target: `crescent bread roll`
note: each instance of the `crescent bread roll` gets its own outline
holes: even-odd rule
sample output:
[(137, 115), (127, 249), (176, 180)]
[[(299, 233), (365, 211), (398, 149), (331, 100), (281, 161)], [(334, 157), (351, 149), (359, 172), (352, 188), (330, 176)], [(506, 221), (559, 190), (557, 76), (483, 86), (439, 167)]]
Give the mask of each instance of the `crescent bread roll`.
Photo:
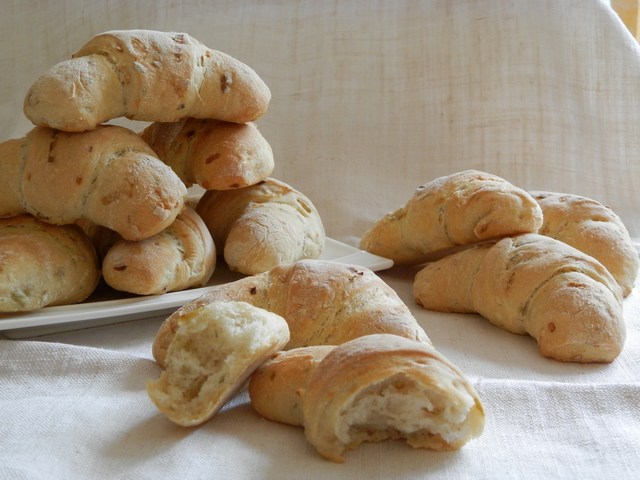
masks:
[(21, 312), (32, 311), (48, 306), (73, 304), (85, 300), (97, 287), (100, 277), (100, 271), (95, 250), (83, 231), (75, 225), (60, 226), (47, 224), (29, 215), (21, 215), (16, 217), (0, 220), (0, 312)]
[(303, 397), (303, 415), (306, 439), (327, 459), (337, 462), (344, 462), (344, 453), (365, 442), (376, 442), (391, 439), (405, 439), (409, 446), (443, 451), (459, 449), (471, 439), (480, 435), (484, 426), (484, 413), (482, 404), (473, 387), (460, 371), (430, 345), (387, 334), (377, 334), (362, 337), (338, 346), (326, 355), (309, 379)]
[(168, 123), (154, 123), (145, 128), (140, 135), (146, 141), (162, 160), (174, 170), (187, 186), (197, 184), (206, 190), (224, 190), (242, 188), (258, 183), (268, 177), (274, 169), (274, 160), (271, 147), (254, 123), (238, 124), (213, 120), (204, 120), (189, 118), (178, 122)]
[(213, 417), (242, 386), (256, 368), (287, 343), (289, 336), (287, 324), (281, 317), (243, 302), (212, 302), (181, 318), (168, 349), (164, 370), (158, 379), (147, 381), (147, 392), (153, 403), (174, 423), (184, 426), (193, 426), (201, 424)]
[(319, 213), (311, 201), (305, 195), (283, 182), (272, 178), (268, 178), (258, 184), (237, 190), (217, 191), (206, 191), (198, 203), (197, 210), (212, 234), (215, 244), (223, 253), (225, 261), (231, 270), (248, 275), (265, 272), (281, 264), (288, 264), (301, 259), (311, 259), (319, 257), (325, 245), (325, 232)]
[(412, 197), (405, 205), (381, 218), (361, 238), (360, 247), (374, 254), (391, 259), (397, 264), (418, 264), (439, 258), (462, 246), (520, 233), (537, 232), (542, 223), (542, 213), (538, 204), (528, 193), (497, 176), (475, 170), (467, 170), (436, 179), (418, 188)]
[(115, 30), (99, 34), (88, 42), (68, 60), (61, 62), (39, 77), (29, 89), (24, 102), (24, 114), (36, 125), (68, 131), (90, 130), (110, 119), (123, 116), (136, 120), (155, 122), (174, 122), (186, 117), (211, 118), (232, 122), (243, 123), (257, 119), (266, 111), (271, 97), (269, 89), (253, 69), (228, 55), (208, 48), (187, 34), (146, 30)]
[(628, 231), (619, 216), (610, 208), (595, 200), (574, 194), (536, 191), (530, 192), (542, 208), (544, 221), (538, 233), (560, 240), (597, 259), (606, 267), (622, 288), (624, 297), (629, 295), (634, 287), (640, 265), (640, 258)]
[(493, 245), (475, 246), (429, 264), (417, 273), (412, 291), (418, 303), (427, 309), (452, 312), (476, 312), (503, 329), (516, 334), (528, 334), (536, 338), (541, 355), (560, 361), (583, 362), (611, 362), (618, 356), (624, 345), (626, 330), (623, 315), (621, 289), (606, 268), (597, 260), (558, 240), (536, 234), (525, 234), (502, 239)]
[(138, 241), (119, 240), (107, 251), (102, 264), (103, 276), (107, 284), (115, 289), (141, 295), (158, 294), (182, 290), (193, 287), (204, 286), (212, 276), (216, 263), (216, 251), (211, 235), (197, 213), (189, 207), (185, 207), (170, 226), (161, 232), (149, 238)]
[(0, 178), (7, 173), (6, 188), (1, 194), (0, 217), (7, 217), (22, 213), (29, 213), (49, 223), (58, 224), (74, 223), (83, 218), (116, 231), (125, 239), (134, 240), (150, 237), (170, 225), (183, 207), (187, 194), (186, 187), (169, 167), (163, 163), (138, 135), (126, 128), (115, 126), (102, 126), (90, 132), (68, 133), (41, 127), (34, 128), (22, 139), (0, 143)]
[(304, 423), (302, 407), (303, 395), (309, 379), (324, 357), (336, 347), (329, 345), (314, 345), (279, 352), (260, 366), (251, 377), (248, 389), (252, 406), (261, 416), (270, 420), (295, 426), (302, 426)]
[(395, 291), (369, 269), (362, 267), (321, 260), (301, 260), (292, 264), (279, 266), (267, 272), (242, 278), (237, 281), (210, 287), (207, 292), (181, 307), (163, 322), (153, 343), (153, 355), (159, 365), (164, 366), (168, 347), (182, 317), (197, 309), (214, 301), (243, 301), (275, 313), (283, 317), (288, 323), (291, 337), (286, 349), (312, 345), (336, 345), (357, 337), (374, 333), (392, 333), (426, 343), (430, 343), (427, 335)]

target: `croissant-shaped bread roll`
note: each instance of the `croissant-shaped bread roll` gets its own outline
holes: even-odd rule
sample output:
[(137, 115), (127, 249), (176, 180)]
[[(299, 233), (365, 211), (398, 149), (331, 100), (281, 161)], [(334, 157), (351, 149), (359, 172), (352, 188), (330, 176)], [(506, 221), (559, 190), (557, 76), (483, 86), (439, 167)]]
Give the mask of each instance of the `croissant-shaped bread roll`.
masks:
[(268, 177), (274, 169), (274, 160), (271, 147), (254, 123), (239, 124), (219, 121), (188, 118), (178, 122), (168, 123), (153, 123), (143, 130), (141, 137), (146, 141), (162, 160), (174, 170), (187, 186), (197, 184), (206, 190), (226, 190), (246, 187), (257, 183)]
[(442, 257), (461, 246), (521, 233), (537, 232), (542, 222), (542, 213), (538, 204), (528, 193), (497, 176), (474, 170), (468, 170), (438, 178), (418, 188), (411, 199), (401, 208), (382, 217), (362, 236), (360, 245), (364, 250), (392, 260), (397, 264), (419, 264)]
[(153, 355), (159, 365), (164, 365), (168, 346), (182, 317), (203, 306), (214, 301), (243, 301), (278, 314), (286, 320), (289, 326), (291, 337), (287, 345), (288, 349), (310, 345), (336, 345), (357, 337), (374, 333), (391, 333), (426, 343), (430, 343), (427, 335), (395, 291), (369, 269), (362, 267), (321, 260), (301, 260), (292, 264), (279, 266), (268, 271), (228, 283), (210, 287), (207, 292), (178, 309), (163, 322), (153, 343)]
[(8, 141), (0, 144), (0, 174), (3, 189), (0, 193), (0, 218), (29, 213), (49, 223), (58, 224), (74, 223), (83, 218), (116, 231), (125, 239), (134, 240), (150, 237), (170, 225), (183, 207), (187, 194), (186, 186), (169, 167), (163, 163), (139, 136), (126, 128), (115, 126), (101, 126), (95, 130), (82, 133), (68, 133), (41, 127), (34, 128), (22, 139)]
[(102, 269), (105, 282), (114, 289), (141, 295), (160, 294), (205, 285), (210, 279), (216, 264), (216, 253), (215, 246), (206, 225), (192, 208), (186, 206), (170, 226), (161, 232), (149, 238), (138, 241), (119, 240), (109, 248), (103, 260)]
[(574, 194), (536, 191), (530, 192), (542, 208), (544, 221), (538, 233), (560, 240), (595, 258), (605, 266), (620, 285), (624, 296), (628, 296), (634, 287), (640, 265), (640, 258), (628, 231), (619, 216), (610, 208), (595, 200)]
[(217, 247), (223, 253), (225, 261), (231, 270), (250, 275), (267, 271), (281, 264), (288, 264), (298, 260), (319, 257), (325, 245), (325, 232), (319, 213), (311, 201), (305, 195), (283, 182), (272, 178), (268, 178), (262, 182), (242, 189), (221, 191), (206, 191), (198, 203), (197, 211), (211, 232)]
[(32, 311), (48, 306), (73, 304), (83, 301), (95, 290), (100, 278), (100, 270), (95, 250), (84, 232), (77, 225), (52, 225), (41, 221), (28, 214), (0, 220), (0, 312), (21, 312)]
[[(392, 439), (404, 439), (412, 447), (439, 450), (456, 450), (482, 433), (484, 425), (483, 405), (473, 387), (461, 372), (430, 345), (389, 334), (374, 334), (352, 340), (327, 351), (319, 352), (320, 361), (307, 368), (308, 358), (295, 351), (284, 352), (280, 357), (267, 361), (255, 372), (250, 384), (251, 400), (254, 407), (257, 400), (263, 400), (263, 411), (273, 408), (277, 411), (291, 404), (297, 412), (292, 419), (302, 421), (307, 439), (326, 459), (343, 463), (345, 451), (354, 449), (363, 442), (374, 442)], [(301, 386), (298, 391), (288, 390), (277, 392), (268, 381), (256, 379), (261, 375), (261, 370), (266, 370), (268, 375), (276, 381), (282, 376)], [(307, 347), (307, 352), (320, 347)], [(297, 398), (287, 399), (287, 393)], [(271, 403), (266, 402), (266, 397), (271, 397)]]
[(201, 424), (213, 417), (244, 384), (254, 370), (288, 342), (289, 334), (286, 322), (276, 314), (252, 306), (243, 302), (212, 302), (181, 317), (168, 349), (164, 369), (159, 379), (147, 382), (147, 392), (154, 404), (174, 423), (184, 426), (193, 426)]
[(609, 272), (600, 262), (563, 242), (537, 234), (524, 234), (503, 239), (492, 245), (475, 246), (426, 265), (415, 277), (413, 291), (417, 302), (427, 309), (449, 312), (476, 312), (498, 326), (512, 333), (528, 334), (536, 338), (541, 355), (560, 361), (583, 362), (612, 362), (620, 353), (627, 335), (623, 314), (621, 289)]
[(123, 116), (137, 120), (155, 122), (174, 122), (186, 117), (211, 118), (232, 122), (243, 123), (257, 119), (266, 111), (271, 97), (269, 89), (253, 69), (228, 55), (208, 48), (186, 33), (164, 32), (145, 30), (116, 30), (103, 33), (93, 38), (69, 59), (56, 65), (37, 79), (28, 91), (24, 103), (24, 114), (36, 125), (68, 131), (90, 130), (110, 119)]

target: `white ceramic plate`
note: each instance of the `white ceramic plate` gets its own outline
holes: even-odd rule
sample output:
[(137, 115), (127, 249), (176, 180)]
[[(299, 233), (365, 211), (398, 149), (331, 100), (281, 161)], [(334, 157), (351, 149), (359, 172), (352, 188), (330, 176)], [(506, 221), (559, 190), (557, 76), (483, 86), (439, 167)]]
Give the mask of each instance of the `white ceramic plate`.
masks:
[[(208, 287), (204, 287), (158, 295), (146, 296), (137, 296), (120, 293), (109, 289), (95, 294), (83, 303), (73, 305), (48, 307), (32, 312), (17, 314), (0, 314), (0, 329), (7, 337), (18, 338), (89, 327), (158, 316), (166, 315), (202, 294)], [(328, 238), (321, 259), (363, 266), (375, 271), (389, 268), (394, 264), (391, 260), (370, 254), (338, 241)], [(243, 275), (231, 272), (223, 266), (218, 266), (208, 286), (234, 281)]]

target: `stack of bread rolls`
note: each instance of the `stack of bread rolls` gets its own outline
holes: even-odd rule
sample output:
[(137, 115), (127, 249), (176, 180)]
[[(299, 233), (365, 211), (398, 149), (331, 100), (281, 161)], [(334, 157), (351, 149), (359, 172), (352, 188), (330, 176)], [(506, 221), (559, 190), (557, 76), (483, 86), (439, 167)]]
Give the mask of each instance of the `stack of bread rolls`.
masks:
[[(247, 274), (266, 270), (280, 263), (320, 256), (325, 240), (322, 222), (312, 202), (292, 187), (269, 177), (275, 167), (271, 147), (253, 123), (265, 113), (271, 100), (270, 90), (254, 70), (225, 53), (210, 49), (187, 34), (144, 30), (114, 30), (95, 36), (68, 60), (59, 63), (39, 77), (25, 94), (24, 113), (36, 126), (22, 138), (0, 142), (0, 229), (11, 228), (11, 239), (19, 232), (31, 241), (33, 234), (23, 225), (41, 223), (90, 238), (97, 258), (60, 267), (48, 252), (58, 247), (57, 236), (46, 236), (52, 227), (37, 227), (40, 245), (31, 249), (35, 256), (53, 260), (40, 266), (53, 271), (15, 273), (15, 255), (2, 255), (0, 269), (14, 272), (2, 281), (2, 311), (11, 312), (82, 301), (89, 296), (99, 281), (90, 281), (80, 295), (42, 295), (30, 277), (49, 278), (55, 273), (59, 278), (55, 288), (77, 292), (79, 278), (90, 270), (92, 279), (102, 279), (114, 289), (142, 295), (163, 293), (207, 284), (215, 268), (217, 254), (225, 254), (229, 268)], [(224, 191), (229, 200), (209, 201), (200, 206), (188, 202), (188, 186), (197, 185), (214, 196)], [(149, 123), (141, 133), (107, 122), (120, 117)], [(204, 219), (215, 216), (216, 242)], [(282, 223), (290, 226), (283, 235)], [(233, 215), (227, 212), (233, 202)]]
[(478, 313), (496, 325), (516, 334), (528, 334), (536, 338), (541, 355), (560, 361), (581, 362), (611, 362), (618, 356), (624, 345), (626, 331), (621, 300), (633, 289), (640, 264), (638, 254), (622, 221), (611, 209), (594, 200), (577, 195), (548, 192), (527, 192), (494, 175), (474, 170), (469, 170), (438, 178), (420, 187), (404, 206), (380, 218), (362, 237), (361, 246), (366, 250), (392, 259), (399, 264), (422, 266), (414, 281), (414, 295), (418, 303), (428, 309), (446, 312)]

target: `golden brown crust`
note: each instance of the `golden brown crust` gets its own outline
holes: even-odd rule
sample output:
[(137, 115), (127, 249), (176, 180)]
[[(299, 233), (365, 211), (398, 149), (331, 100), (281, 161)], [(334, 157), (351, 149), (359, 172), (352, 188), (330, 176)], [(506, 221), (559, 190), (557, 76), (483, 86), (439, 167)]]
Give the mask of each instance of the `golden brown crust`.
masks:
[(163, 322), (153, 344), (153, 354), (158, 364), (163, 365), (167, 349), (180, 318), (192, 311), (215, 300), (244, 301), (282, 316), (287, 321), (291, 334), (287, 349), (311, 345), (336, 345), (361, 336), (376, 333), (391, 333), (427, 343), (431, 343), (426, 334), (396, 292), (369, 269), (362, 267), (321, 260), (302, 260), (289, 265), (283, 265), (266, 272), (221, 285), (212, 286), (205, 294), (181, 307)]
[(600, 262), (563, 242), (537, 234), (524, 234), (499, 240), (495, 245), (476, 246), (427, 265), (416, 275), (413, 290), (417, 302), (427, 309), (463, 312), (476, 312), (502, 328), (517, 334), (528, 334), (537, 339), (541, 355), (561, 361), (584, 362), (612, 362), (623, 349), (626, 333), (622, 307), (622, 292), (615, 280)]
[(484, 422), (483, 406), (475, 390), (461, 372), (430, 345), (393, 335), (381, 334), (364, 336), (338, 346), (326, 355), (308, 380), (303, 399), (303, 415), (306, 438), (325, 458), (337, 462), (344, 462), (344, 452), (355, 448), (362, 442), (404, 438), (411, 447), (439, 450), (455, 450), (482, 433)]
[(82, 230), (74, 225), (57, 226), (44, 223), (29, 215), (21, 215), (16, 217), (0, 220), (0, 311), (8, 312), (32, 311), (47, 306), (72, 304), (83, 301), (95, 290), (100, 278), (100, 271), (95, 250)]
[(542, 208), (544, 220), (539, 233), (562, 241), (595, 258), (605, 266), (623, 289), (623, 295), (628, 296), (634, 287), (640, 265), (640, 257), (622, 220), (612, 209), (595, 200), (578, 195), (562, 193), (537, 191), (530, 192)]
[(335, 348), (335, 346), (325, 345), (316, 345), (279, 352), (260, 366), (252, 375), (248, 388), (252, 406), (258, 414), (269, 420), (296, 426), (303, 426), (304, 422), (302, 407), (304, 392), (308, 381), (315, 370), (327, 354)]
[(22, 150), (25, 142), (21, 139), (12, 139), (0, 143), (0, 218), (10, 218), (25, 213), (25, 209), (22, 202), (21, 196), (18, 194), (17, 187), (20, 183), (22, 175), (23, 162), (18, 161), (22, 158)]
[[(169, 167), (159, 160), (145, 142), (131, 130), (116, 126), (102, 126), (88, 132), (70, 133), (39, 127), (32, 129), (20, 142), (19, 149), (12, 140), (8, 149), (0, 148), (3, 154), (1, 168), (15, 181), (3, 195), (6, 203), (0, 204), (0, 217), (16, 214), (16, 205), (22, 205), (22, 213), (29, 213), (52, 224), (71, 224), (83, 218), (116, 231), (126, 239), (135, 240), (149, 237), (170, 225), (181, 210), (187, 195), (186, 187)], [(17, 180), (14, 172), (19, 172)]]
[(143, 121), (174, 122), (186, 117), (211, 118), (232, 122), (245, 123), (259, 118), (267, 109), (271, 96), (269, 89), (253, 69), (228, 55), (209, 48), (185, 33), (144, 30), (115, 30), (96, 35), (68, 60), (57, 64), (36, 80), (27, 93), (24, 104), (24, 113), (34, 124), (69, 131), (90, 130), (110, 119), (122, 116)]
[(258, 184), (235, 190), (205, 192), (198, 204), (197, 211), (201, 216), (211, 232), (218, 249), (223, 252), (225, 260), (230, 269), (248, 275), (265, 272), (281, 264), (288, 264), (301, 259), (311, 259), (319, 257), (325, 245), (325, 232), (319, 213), (311, 201), (303, 194), (284, 182), (272, 178), (268, 178)]
[(435, 179), (419, 187), (410, 200), (399, 209), (386, 215), (375, 223), (362, 237), (360, 246), (365, 250), (392, 260), (397, 264), (418, 264), (440, 258), (457, 247), (490, 240), (509, 235), (531, 232), (536, 232), (542, 223), (542, 213), (540, 207), (528, 193), (497, 176), (475, 170), (468, 170)]
[(197, 184), (206, 190), (225, 190), (241, 188), (256, 184), (269, 176), (274, 168), (274, 160), (271, 147), (254, 123), (237, 124), (215, 120), (189, 118), (173, 123), (154, 123), (145, 128), (141, 136), (165, 163), (174, 170), (187, 186)]
[(122, 239), (109, 248), (104, 258), (102, 267), (104, 279), (108, 285), (115, 289), (141, 295), (160, 294), (205, 285), (210, 279), (216, 264), (216, 253), (214, 243), (204, 223), (193, 209), (185, 207), (170, 226), (161, 232), (149, 238), (138, 241), (128, 241)]

